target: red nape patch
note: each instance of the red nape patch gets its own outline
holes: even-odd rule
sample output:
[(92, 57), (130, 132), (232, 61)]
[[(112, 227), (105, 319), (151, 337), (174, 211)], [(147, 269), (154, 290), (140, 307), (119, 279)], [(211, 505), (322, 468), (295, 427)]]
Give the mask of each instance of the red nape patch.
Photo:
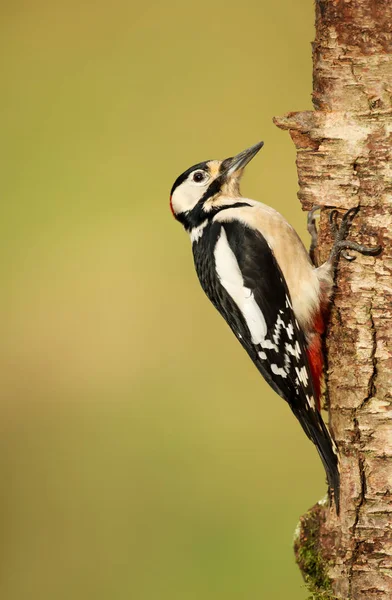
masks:
[(320, 412), (320, 397), (321, 377), (323, 370), (323, 358), (321, 340), (320, 334), (316, 333), (310, 345), (307, 349), (307, 354), (310, 365), (311, 372), (315, 391), (316, 395), (316, 406)]
[(170, 196), (170, 208), (173, 216), (175, 219), (175, 214), (172, 202), (172, 196)]

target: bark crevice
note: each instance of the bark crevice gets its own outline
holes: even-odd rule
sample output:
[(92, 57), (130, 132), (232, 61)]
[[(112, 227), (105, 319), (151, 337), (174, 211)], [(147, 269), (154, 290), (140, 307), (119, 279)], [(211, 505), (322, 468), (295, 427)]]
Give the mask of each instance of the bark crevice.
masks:
[[(361, 509), (365, 501), (366, 495), (366, 483), (365, 462), (363, 454), (360, 450), (358, 456), (358, 465), (361, 485), (359, 498), (355, 508), (355, 516), (352, 535), (354, 547), (353, 548), (352, 555), (349, 562), (348, 577), (348, 590), (349, 598), (352, 598), (352, 585), (353, 581), (354, 567), (358, 564), (361, 551), (361, 545), (362, 541), (358, 537), (358, 531)], [(360, 446), (361, 440), (361, 433), (356, 415), (354, 418), (354, 423), (355, 431), (358, 436), (357, 442)]]
[(374, 296), (371, 299), (369, 314), (370, 322), (370, 326), (369, 328), (371, 336), (371, 351), (370, 358), (372, 365), (373, 369), (369, 379), (368, 388), (368, 394), (364, 399), (359, 409), (362, 410), (366, 405), (376, 394), (377, 365), (377, 359), (376, 355), (377, 345), (377, 331), (375, 325), (373, 313)]

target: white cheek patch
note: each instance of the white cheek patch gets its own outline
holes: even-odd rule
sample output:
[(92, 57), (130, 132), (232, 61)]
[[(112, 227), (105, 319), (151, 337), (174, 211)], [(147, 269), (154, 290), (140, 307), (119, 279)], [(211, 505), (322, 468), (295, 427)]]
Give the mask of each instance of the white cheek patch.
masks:
[(176, 188), (171, 197), (171, 202), (174, 212), (178, 214), (192, 210), (203, 196), (208, 187), (209, 182), (208, 181), (203, 185), (198, 185), (194, 184), (188, 180), (185, 180), (181, 185)]
[(222, 285), (237, 305), (244, 317), (252, 337), (253, 344), (259, 344), (264, 341), (267, 331), (266, 321), (255, 299), (251, 290), (244, 285), (244, 281), (235, 255), (229, 245), (225, 231), (223, 227), (215, 247), (214, 252), (217, 273)]

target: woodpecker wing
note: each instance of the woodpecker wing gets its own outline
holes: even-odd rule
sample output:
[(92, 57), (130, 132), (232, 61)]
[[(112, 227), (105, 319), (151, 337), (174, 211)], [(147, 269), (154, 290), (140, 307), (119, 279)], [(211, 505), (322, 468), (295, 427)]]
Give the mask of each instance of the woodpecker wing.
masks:
[(330, 487), (334, 490), (335, 500), (338, 507), (339, 489), (338, 461), (334, 444), (315, 404), (316, 397), (306, 351), (306, 343), (293, 311), (287, 286), (282, 273), (271, 249), (261, 233), (239, 221), (219, 222), (212, 221), (193, 245), (195, 264), (201, 285), (207, 295), (226, 321), (260, 372), (273, 389), (288, 403), (307, 435), (316, 446), (324, 465)]

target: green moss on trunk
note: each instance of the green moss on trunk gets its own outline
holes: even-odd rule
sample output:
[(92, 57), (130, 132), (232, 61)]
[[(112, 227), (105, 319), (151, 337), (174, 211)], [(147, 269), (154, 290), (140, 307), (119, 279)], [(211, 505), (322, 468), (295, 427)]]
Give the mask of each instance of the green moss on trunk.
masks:
[(324, 511), (321, 504), (317, 504), (301, 518), (299, 524), (294, 541), (294, 548), (297, 564), (299, 565), (308, 589), (311, 594), (308, 600), (337, 600), (333, 594), (331, 582), (328, 576), (328, 565), (323, 558), (319, 550), (320, 532), (320, 528), (321, 524), (324, 519)]

